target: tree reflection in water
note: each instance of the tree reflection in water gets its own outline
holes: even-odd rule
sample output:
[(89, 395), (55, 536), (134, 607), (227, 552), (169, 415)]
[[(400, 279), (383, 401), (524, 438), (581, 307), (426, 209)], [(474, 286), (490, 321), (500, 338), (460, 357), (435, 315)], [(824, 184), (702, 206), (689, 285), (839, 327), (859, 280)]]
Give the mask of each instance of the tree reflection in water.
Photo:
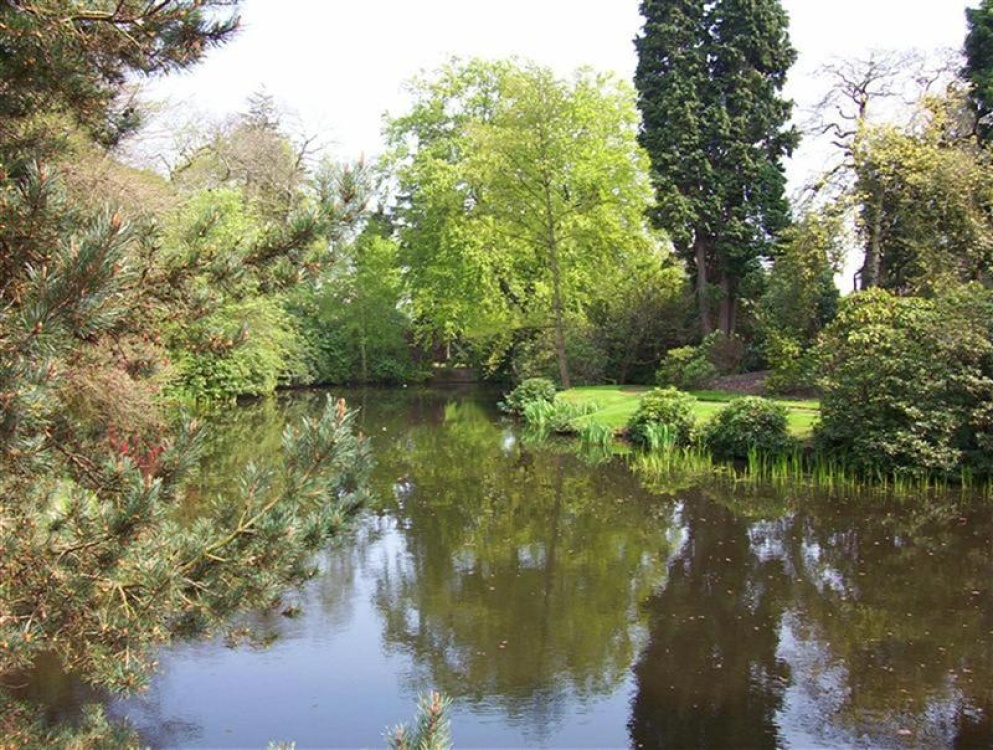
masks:
[[(966, 502), (954, 497), (896, 501), (862, 497), (783, 497), (780, 512), (769, 512), (775, 504), (737, 499), (715, 502), (698, 493), (683, 508), (688, 542), (670, 565), (667, 587), (650, 599), (650, 640), (635, 666), (638, 688), (629, 725), (632, 744), (646, 747), (705, 746), (988, 746), (992, 738), (989, 718), (993, 685), (993, 612), (990, 583), (993, 570), (993, 521), (989, 502)], [(765, 518), (748, 517), (748, 507), (762, 507)]]
[(663, 583), (668, 555), (669, 522), (622, 467), (597, 471), (582, 470), (575, 457), (549, 451), (528, 451), (475, 405), (464, 403), (447, 406), (444, 431), (411, 429), (380, 461), (394, 464), (396, 475), (407, 478), (394, 484), (395, 512), (406, 543), (383, 568), (375, 601), (382, 614), (387, 645), (410, 652), (419, 668), (414, 681), (432, 685), (459, 700), (503, 711), (510, 722), (533, 728), (540, 743), (542, 730), (568, 718), (563, 704), (609, 694), (623, 682), (643, 639), (641, 602)]
[[(230, 650), (221, 642), (180, 645), (162, 655), (165, 668), (146, 697), (118, 705), (114, 713), (135, 719), (152, 745), (263, 745), (276, 734), (292, 734), (302, 747), (328, 741), (367, 746), (427, 688), (441, 689), (455, 699), (451, 715), (457, 745), (630, 745), (648, 747), (993, 746), (993, 503), (951, 496), (896, 500), (869, 494), (831, 496), (701, 479), (695, 466), (658, 476), (632, 470), (623, 459), (590, 467), (564, 446), (524, 444), (513, 425), (498, 418), (489, 395), (372, 391), (348, 393), (378, 458), (373, 482), (383, 503), (369, 510), (351, 536), (319, 557), (322, 575), (285, 599), (303, 613), (294, 620), (271, 614), (249, 619), (279, 638), (268, 651)], [(324, 399), (299, 395), (282, 403), (262, 403), (219, 417), (210, 459), (180, 512), (194, 519), (198, 502), (232, 486), (231, 468), (272, 454), (288, 414), (294, 419)], [(38, 703), (76, 703), (75, 688), (53, 666)]]

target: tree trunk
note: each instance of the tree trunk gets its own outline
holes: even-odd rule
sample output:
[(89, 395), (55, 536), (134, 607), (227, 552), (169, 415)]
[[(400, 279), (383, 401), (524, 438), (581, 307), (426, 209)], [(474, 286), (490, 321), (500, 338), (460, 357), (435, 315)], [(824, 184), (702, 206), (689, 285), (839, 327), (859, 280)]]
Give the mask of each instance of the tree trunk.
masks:
[(553, 296), (552, 300), (554, 333), (553, 337), (561, 385), (564, 390), (572, 387), (567, 358), (564, 312), (564, 303), (562, 295), (561, 270), (559, 265), (558, 244), (558, 239), (555, 227), (555, 217), (550, 186), (547, 182), (544, 186), (546, 230), (545, 242), (552, 276)]
[(879, 285), (881, 273), (882, 259), (882, 208), (879, 201), (875, 208), (875, 215), (870, 226), (870, 234), (867, 243), (864, 263), (859, 274), (859, 290), (865, 290)]
[(723, 269), (721, 273), (720, 284), (722, 294), (719, 311), (719, 326), (722, 333), (726, 336), (731, 336), (735, 333), (738, 304), (736, 293), (736, 286), (733, 280)]
[(366, 337), (364, 334), (360, 337), (360, 351), (361, 373), (361, 383), (366, 384), (369, 382), (368, 371)]
[(550, 249), (550, 256), (553, 281), (553, 306), (554, 328), (554, 341), (562, 389), (571, 389), (571, 383), (566, 348), (565, 326), (560, 273), (556, 248), (553, 240)]
[(699, 233), (694, 240), (694, 251), (696, 266), (696, 290), (702, 335), (706, 336), (714, 330), (710, 312), (707, 271), (707, 262), (709, 241)]

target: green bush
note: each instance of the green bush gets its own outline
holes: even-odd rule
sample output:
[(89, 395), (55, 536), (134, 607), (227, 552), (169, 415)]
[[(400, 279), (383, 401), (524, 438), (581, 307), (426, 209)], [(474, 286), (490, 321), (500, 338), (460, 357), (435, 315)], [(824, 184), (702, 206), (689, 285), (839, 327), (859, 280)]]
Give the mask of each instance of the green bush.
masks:
[(786, 407), (768, 399), (752, 396), (733, 400), (716, 414), (701, 430), (702, 443), (718, 459), (747, 458), (752, 452), (766, 455), (773, 455), (785, 453), (797, 447), (796, 441), (788, 433)]
[(657, 372), (656, 379), (657, 384), (661, 386), (672, 386), (685, 389), (696, 389), (705, 388), (711, 384), (718, 374), (717, 370), (707, 357), (706, 352), (700, 347), (684, 346), (668, 350)]
[(305, 379), (306, 366), (303, 361), (303, 342), (291, 318), (283, 309), (279, 300), (269, 297), (258, 297), (225, 305), (193, 326), (186, 326), (169, 336), (173, 344), (173, 355), (176, 373), (168, 388), (170, 394), (199, 401), (225, 401), (241, 396), (265, 395), (274, 391), (278, 385)]
[(714, 331), (706, 336), (698, 348), (699, 356), (713, 367), (715, 374), (726, 375), (740, 372), (745, 353), (745, 347), (744, 342), (740, 336), (734, 334), (728, 335), (720, 331)]
[(654, 389), (643, 396), (627, 425), (628, 437), (636, 444), (658, 447), (659, 443), (674, 445), (683, 445), (689, 442), (695, 419), (693, 411), (694, 398), (688, 394), (671, 387)]
[(546, 378), (527, 378), (505, 396), (503, 401), (499, 405), (502, 410), (510, 414), (523, 415), (527, 404), (538, 401), (550, 403), (554, 402), (556, 391), (554, 382)]
[(821, 420), (814, 436), (819, 449), (846, 462), (854, 470), (875, 475), (907, 474), (956, 476), (963, 472), (988, 475), (993, 471), (993, 324), (993, 293), (976, 285), (960, 288), (934, 299), (896, 297), (878, 288), (847, 297), (836, 319), (825, 329), (819, 350), (822, 376)]
[(771, 332), (765, 343), (765, 353), (768, 365), (771, 371), (766, 381), (766, 391), (772, 393), (810, 393), (816, 390), (816, 357), (814, 349), (810, 347), (805, 348), (799, 341), (777, 332)]

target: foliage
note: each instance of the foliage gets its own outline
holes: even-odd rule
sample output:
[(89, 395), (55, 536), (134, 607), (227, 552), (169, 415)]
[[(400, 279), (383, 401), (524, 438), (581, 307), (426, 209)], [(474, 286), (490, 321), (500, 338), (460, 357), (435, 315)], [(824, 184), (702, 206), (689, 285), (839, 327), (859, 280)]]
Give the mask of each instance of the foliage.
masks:
[(280, 115), (271, 97), (258, 92), (249, 101), (249, 111), (226, 122), (213, 126), (197, 140), (203, 140), (196, 149), (191, 149), (171, 171), (171, 180), (183, 191), (190, 194), (221, 188), (236, 189), (242, 196), (245, 203), (264, 220), (277, 222), (286, 221), (293, 211), (299, 209), (305, 195), (303, 189), (306, 178), (304, 158), (305, 146), (295, 144), (280, 126)]
[(818, 363), (816, 346), (811, 345), (805, 346), (796, 340), (777, 331), (767, 331), (764, 343), (764, 355), (771, 371), (765, 382), (765, 392), (773, 394), (794, 394), (814, 391), (817, 387), (817, 371)]
[(783, 454), (795, 448), (797, 443), (788, 433), (786, 407), (774, 401), (760, 397), (748, 396), (733, 401), (723, 408), (701, 428), (701, 441), (717, 459), (744, 459), (755, 453), (769, 455)]
[(376, 217), (355, 241), (340, 247), (335, 265), (315, 283), (301, 287), (292, 298), (290, 309), (304, 333), (312, 381), (319, 383), (406, 383), (418, 377), (413, 359), (411, 320), (405, 311), (395, 242), (386, 236), (386, 228), (381, 218)]
[(56, 654), (67, 669), (91, 682), (122, 689), (139, 685), (151, 662), (151, 647), (174, 635), (214, 629), (232, 613), (270, 605), (287, 584), (308, 576), (312, 551), (339, 530), (351, 510), (363, 499), (367, 450), (354, 433), (354, 413), (330, 401), (323, 417), (286, 430), (283, 441), (284, 460), (276, 471), (247, 468), (236, 499), (216, 503), (190, 526), (179, 526), (166, 510), (179, 497), (182, 464), (189, 461), (197, 437), (192, 426), (150, 458), (125, 446), (105, 458), (80, 457), (90, 473), (76, 477), (36, 481), (31, 489), (7, 479), (4, 490), (17, 489), (16, 500), (4, 507), (0, 594), (6, 613), (0, 625), (0, 638), (5, 643), (0, 672), (28, 667), (40, 654)]
[[(194, 400), (230, 399), (238, 395), (270, 393), (278, 383), (307, 381), (310, 375), (303, 356), (304, 342), (296, 320), (286, 312), (287, 296), (307, 280), (318, 284), (337, 259), (327, 252), (329, 243), (342, 242), (352, 234), (354, 224), (361, 219), (371, 189), (365, 168), (362, 164), (322, 170), (307, 195), (296, 196), (297, 204), (283, 222), (274, 222), (261, 215), (241, 187), (218, 187), (190, 195), (173, 215), (165, 237), (166, 250), (161, 265), (162, 295), (169, 306), (177, 309), (162, 324), (165, 342), (177, 363), (178, 376), (171, 390)], [(349, 299), (349, 313), (364, 321), (364, 297), (352, 305)], [(307, 342), (320, 352), (320, 340)], [(343, 255), (339, 264), (345, 268), (349, 260)], [(389, 275), (384, 273), (383, 284), (389, 284)]]
[(241, 193), (233, 189), (200, 192), (183, 203), (166, 235), (166, 255), (163, 272), (175, 282), (168, 293), (189, 313), (162, 325), (163, 339), (175, 364), (176, 374), (169, 390), (198, 400), (228, 400), (240, 395), (259, 395), (271, 392), (278, 383), (301, 371), (299, 363), (301, 342), (278, 297), (261, 294), (259, 274), (247, 263), (250, 252), (263, 235), (263, 226), (242, 201)]
[(787, 38), (788, 17), (777, 0), (744, 3), (733, 0), (642, 0), (643, 31), (636, 41), (639, 60), (635, 80), (643, 122), (640, 140), (650, 157), (657, 202), (653, 219), (669, 233), (677, 250), (695, 273), (701, 329), (703, 336), (714, 330), (711, 308), (715, 296), (719, 302), (718, 328), (728, 335), (735, 331), (741, 281), (758, 269), (760, 260), (772, 254), (771, 240), (789, 223), (782, 159), (790, 154), (797, 141), (797, 131), (788, 127), (791, 105), (779, 96), (796, 55)]
[(758, 305), (758, 321), (764, 345), (765, 359), (772, 371), (767, 382), (767, 388), (773, 392), (808, 390), (814, 386), (815, 368), (814, 344), (821, 329), (832, 320), (837, 311), (840, 294), (833, 277), (840, 265), (843, 251), (839, 245), (844, 235), (839, 217), (826, 212), (808, 212), (784, 234), (784, 240), (770, 272), (767, 288)]
[(846, 299), (836, 320), (825, 330), (820, 349), (823, 394), (821, 422), (816, 432), (817, 445), (828, 454), (839, 456), (860, 473), (887, 475), (897, 473), (955, 476), (965, 469), (981, 476), (990, 472), (991, 400), (993, 396), (993, 344), (991, 340), (992, 293), (975, 285), (954, 290), (933, 299), (896, 297), (883, 290), (871, 290)]
[(719, 374), (716, 367), (711, 363), (704, 348), (699, 346), (682, 346), (667, 351), (656, 374), (656, 381), (659, 385), (668, 386), (673, 386), (684, 389), (698, 389), (708, 387)]
[(185, 68), (197, 62), (208, 49), (229, 39), (239, 20), (226, 10), (234, 4), (229, 0), (204, 0), (193, 3), (183, 0), (168, 0), (152, 4), (139, 0), (94, 4), (71, 0), (34, 0), (30, 3), (5, 3), (0, 6), (0, 31), (4, 52), (0, 62), (0, 78), (4, 83), (4, 94), (0, 112), (0, 140), (11, 152), (36, 144), (25, 143), (20, 126), (38, 112), (60, 112), (71, 116), (102, 142), (112, 143), (137, 126), (139, 118), (131, 105), (117, 101), (123, 84), (133, 73), (150, 74)]
[(546, 378), (530, 378), (523, 381), (507, 394), (499, 406), (505, 412), (519, 415), (523, 413), (525, 406), (529, 403), (536, 401), (554, 402), (557, 389), (553, 381)]
[(419, 700), (415, 722), (413, 728), (403, 725), (392, 728), (386, 736), (387, 746), (391, 750), (448, 750), (453, 746), (448, 711), (452, 701), (436, 692), (432, 692)]
[(740, 372), (745, 357), (745, 348), (743, 338), (737, 334), (727, 334), (721, 331), (713, 331), (702, 339), (699, 348), (700, 352), (714, 368), (719, 375), (727, 375)]
[[(92, 177), (77, 171), (69, 189), (47, 160), (69, 157), (59, 130), (70, 117), (109, 141), (134, 124), (119, 119), (112, 102), (128, 76), (185, 66), (228, 35), (234, 21), (210, 19), (227, 1), (90, 4), (59, 0), (43, 0), (0, 7), (0, 71), (5, 92), (0, 117), (0, 498), (0, 676), (26, 672), (44, 656), (87, 683), (122, 691), (142, 684), (157, 646), (175, 635), (214, 630), (233, 612), (269, 604), (285, 587), (309, 575), (313, 551), (335, 534), (366, 491), (367, 445), (356, 436), (354, 414), (341, 402), (328, 404), (323, 417), (286, 430), (280, 462), (274, 470), (247, 467), (234, 498), (214, 499), (201, 519), (183, 524), (176, 517), (186, 477), (199, 456), (200, 430), (196, 422), (166, 414), (159, 392), (186, 363), (170, 368), (165, 345), (178, 357), (204, 353), (195, 347), (234, 349), (233, 317), (247, 319), (243, 344), (267, 326), (275, 332), (260, 341), (254, 361), (268, 352), (284, 357), (284, 319), (274, 296), (297, 279), (319, 239), (333, 234), (342, 202), (328, 199), (278, 226), (257, 223), (223, 193), (193, 200), (191, 214), (163, 236), (136, 201), (134, 216), (101, 203), (102, 190), (82, 196)], [(33, 716), (18, 710), (3, 713), (4, 737), (32, 731)], [(95, 744), (101, 729), (95, 717), (72, 733)], [(275, 365), (260, 359), (243, 365), (272, 372)], [(269, 383), (262, 371), (251, 371), (247, 379)]]
[(0, 735), (3, 739), (5, 749), (16, 750), (23, 748), (63, 748), (67, 750), (119, 750), (123, 748), (141, 747), (137, 735), (126, 726), (110, 722), (101, 706), (93, 704), (83, 707), (76, 727), (63, 724), (52, 725), (39, 708), (20, 702), (9, 700), (0, 692)]
[(857, 180), (854, 199), (859, 208), (859, 226), (867, 256), (858, 280), (862, 289), (880, 286), (901, 295), (934, 294), (955, 284), (988, 279), (993, 261), (993, 221), (990, 217), (993, 204), (993, 172), (989, 167), (989, 154), (978, 147), (960, 117), (965, 105), (960, 94), (954, 90), (944, 99), (926, 99), (922, 104), (924, 127), (902, 129), (892, 126), (864, 126), (855, 143), (854, 157)]
[(408, 114), (389, 121), (390, 162), (399, 183), (398, 219), (405, 276), (416, 321), (425, 339), (447, 342), (469, 340), (491, 365), (503, 360), (505, 351), (524, 337), (537, 340), (546, 330), (561, 384), (568, 387), (571, 373), (567, 344), (570, 332), (588, 321), (590, 302), (608, 295), (629, 266), (658, 249), (642, 218), (650, 199), (646, 159), (636, 143), (637, 116), (631, 90), (615, 80), (583, 70), (565, 82), (535, 64), (455, 62), (411, 84), (414, 105)]
[(965, 9), (968, 29), (964, 47), (966, 61), (963, 77), (971, 84), (970, 93), (970, 101), (975, 113), (977, 122), (977, 132), (981, 142), (987, 143), (993, 127), (993, 51), (993, 3), (989, 0), (981, 0), (978, 7)]
[[(690, 338), (689, 323), (692, 317), (693, 302), (682, 265), (671, 255), (656, 254), (647, 256), (630, 267), (626, 275), (602, 298), (593, 302), (590, 307), (590, 319), (593, 339), (604, 360), (600, 382), (607, 379), (621, 383), (652, 383), (657, 367), (665, 352), (683, 344)], [(570, 361), (583, 361), (570, 354)]]
[(695, 401), (691, 395), (670, 387), (662, 389), (658, 388), (649, 392), (642, 397), (636, 410), (627, 424), (627, 434), (633, 442), (643, 445), (651, 444), (653, 435), (651, 428), (664, 427), (668, 439), (664, 441), (667, 445), (688, 445), (695, 422), (693, 405)]

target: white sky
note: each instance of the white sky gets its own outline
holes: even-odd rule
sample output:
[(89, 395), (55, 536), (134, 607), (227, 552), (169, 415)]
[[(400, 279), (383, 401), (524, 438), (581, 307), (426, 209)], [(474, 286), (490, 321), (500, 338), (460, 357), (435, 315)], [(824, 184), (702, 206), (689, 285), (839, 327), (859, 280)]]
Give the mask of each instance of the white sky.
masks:
[[(547, 65), (563, 76), (584, 65), (632, 80), (636, 62), (633, 40), (642, 26), (638, 0), (502, 0), (496, 3), (473, 0), (242, 0), (243, 27), (238, 36), (191, 71), (159, 81), (147, 93), (180, 106), (180, 120), (199, 112), (218, 119), (244, 110), (248, 96), (264, 87), (282, 109), (297, 117), (297, 135), (315, 136), (328, 153), (341, 160), (376, 156), (381, 150), (380, 133), (383, 113), (401, 114), (407, 106), (402, 91), (403, 82), (421, 71), (435, 69), (453, 56), (490, 58), (516, 56)], [(798, 119), (822, 97), (828, 84), (816, 71), (831, 60), (865, 57), (869, 51), (961, 49), (966, 32), (965, 7), (975, 7), (980, 0), (782, 0), (791, 20), (791, 39), (800, 56), (791, 72), (786, 94), (795, 100)], [(821, 173), (832, 154), (808, 137), (787, 168), (792, 193)], [(861, 255), (854, 248), (838, 283), (847, 292)], [(167, 130), (148, 134), (146, 156), (172, 137)]]
[[(191, 72), (166, 78), (151, 89), (151, 95), (217, 116), (243, 111), (247, 96), (264, 86), (282, 107), (298, 115), (305, 132), (319, 135), (337, 157), (345, 159), (378, 154), (383, 112), (403, 112), (402, 82), (420, 71), (433, 69), (453, 55), (493, 57), (516, 55), (550, 66), (564, 75), (584, 64), (632, 79), (636, 61), (633, 40), (640, 28), (639, 0), (504, 0), (482, 4), (473, 0), (245, 0), (241, 9), (243, 28), (233, 42), (210, 53), (207, 60)], [(856, 57), (870, 49), (961, 48), (965, 34), (964, 7), (977, 5), (978, 0), (782, 0), (791, 18), (791, 38), (801, 57), (791, 73), (789, 93), (799, 105), (812, 104), (825, 87), (814, 72), (832, 57)]]

